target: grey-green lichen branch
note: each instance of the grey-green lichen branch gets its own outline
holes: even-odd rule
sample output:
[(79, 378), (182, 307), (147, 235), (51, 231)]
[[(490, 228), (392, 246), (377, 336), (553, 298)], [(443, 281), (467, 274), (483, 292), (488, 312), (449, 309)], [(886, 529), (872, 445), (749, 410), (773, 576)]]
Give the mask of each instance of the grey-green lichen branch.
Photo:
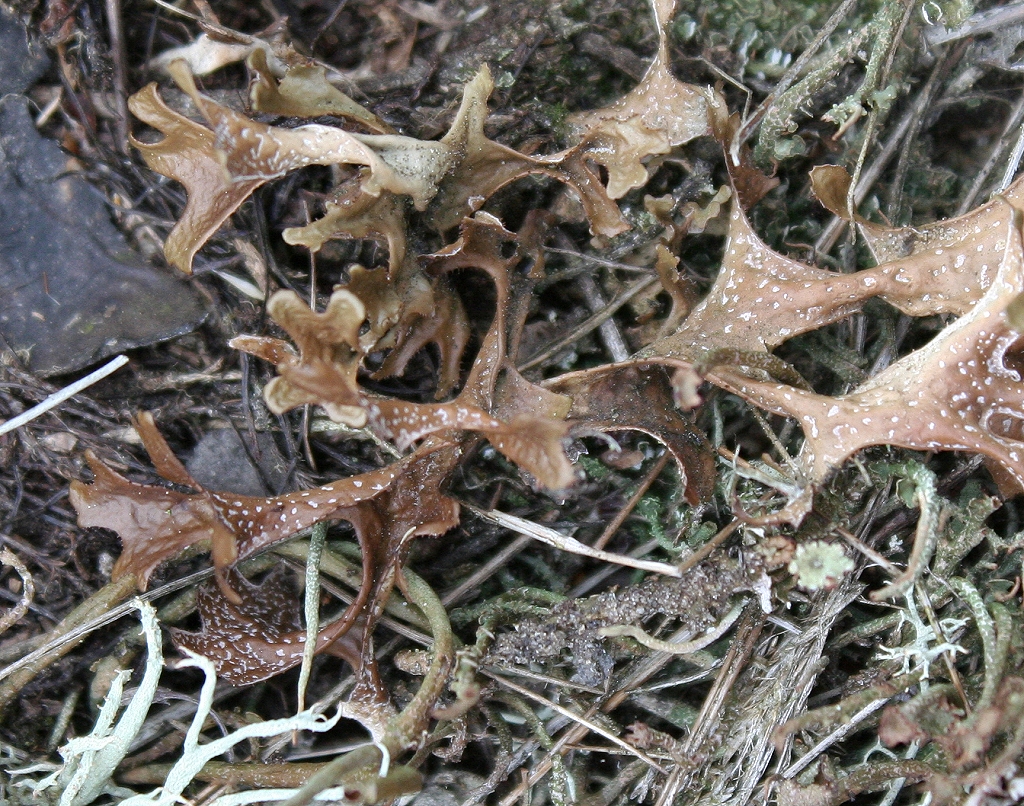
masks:
[(415, 746), (425, 735), (432, 711), (447, 684), (454, 660), (454, 638), (445, 608), (428, 584), (410, 570), (403, 572), (406, 592), (410, 601), (420, 609), (428, 620), (433, 635), (432, 660), (419, 690), (403, 711), (389, 720), (380, 741), (356, 749), (327, 764), (286, 801), (285, 806), (304, 806), (320, 793), (332, 787), (343, 786), (347, 803), (371, 803), (384, 797), (391, 798), (419, 788), (419, 774), (407, 767), (391, 764), (391, 759)]

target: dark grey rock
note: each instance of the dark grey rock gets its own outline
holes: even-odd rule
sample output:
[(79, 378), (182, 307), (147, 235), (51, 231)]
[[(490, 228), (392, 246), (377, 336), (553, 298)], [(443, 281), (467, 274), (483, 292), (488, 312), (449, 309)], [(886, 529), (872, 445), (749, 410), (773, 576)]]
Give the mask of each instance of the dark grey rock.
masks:
[(200, 440), (186, 464), (186, 468), (199, 483), (212, 490), (254, 496), (264, 496), (281, 492), (287, 482), (289, 469), (288, 464), (278, 449), (271, 434), (262, 431), (257, 434), (256, 445), (247, 450), (241, 439), (249, 439), (247, 434), (240, 435), (232, 428), (217, 428), (209, 431)]
[(0, 99), (0, 334), (9, 346), (19, 353), (31, 371), (49, 376), (79, 369), (126, 349), (147, 345), (191, 331), (208, 315), (199, 291), (169, 269), (148, 265), (130, 246), (111, 220), (104, 197), (78, 174), (69, 172), (69, 159), (55, 143), (38, 135), (23, 97), (9, 95)]
[(37, 81), (49, 66), (49, 61), (43, 49), (30, 43), (26, 29), (16, 17), (0, 4), (0, 80), (0, 96), (23, 93)]

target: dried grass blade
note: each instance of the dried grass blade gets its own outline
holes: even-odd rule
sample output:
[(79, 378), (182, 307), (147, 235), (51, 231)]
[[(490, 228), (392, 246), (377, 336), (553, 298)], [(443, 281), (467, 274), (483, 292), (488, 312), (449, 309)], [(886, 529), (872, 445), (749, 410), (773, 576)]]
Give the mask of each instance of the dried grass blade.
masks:
[(583, 727), (607, 739), (630, 754), (643, 761), (655, 770), (663, 774), (668, 772), (649, 756), (595, 723), (557, 704), (525, 687), (519, 685), (487, 670), (482, 670), (484, 674), (503, 686), (544, 706), (562, 715)]
[(0, 435), (8, 433), (49, 411), (85, 389), (103, 379), (128, 363), (128, 358), (124, 355), (119, 355), (102, 367), (77, 381), (48, 396), (45, 400), (19, 415), (0, 424)]
[(494, 510), (483, 510), (462, 502), (462, 506), (485, 520), (568, 552), (620, 565), (678, 578), (683, 574), (676, 566), (666, 563), (642, 560), (593, 548), (573, 538), (562, 534), (554, 530), (510, 514)]

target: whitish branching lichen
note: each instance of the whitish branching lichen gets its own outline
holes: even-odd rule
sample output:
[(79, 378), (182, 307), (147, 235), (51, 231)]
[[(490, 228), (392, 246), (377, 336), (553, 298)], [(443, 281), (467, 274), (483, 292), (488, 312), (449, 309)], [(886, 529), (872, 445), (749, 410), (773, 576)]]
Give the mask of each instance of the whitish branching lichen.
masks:
[(119, 797), (131, 796), (132, 792), (112, 784), (111, 776), (124, 757), (146, 718), (157, 689), (163, 662), (159, 629), (154, 608), (143, 600), (137, 600), (148, 653), (143, 677), (132, 699), (119, 720), (113, 723), (120, 709), (125, 682), (132, 675), (127, 671), (120, 671), (114, 677), (90, 735), (71, 739), (60, 751), (64, 764), (49, 776), (37, 781), (27, 779), (15, 783), (31, 790), (34, 797), (58, 803), (62, 806), (85, 806), (104, 794), (112, 794)]

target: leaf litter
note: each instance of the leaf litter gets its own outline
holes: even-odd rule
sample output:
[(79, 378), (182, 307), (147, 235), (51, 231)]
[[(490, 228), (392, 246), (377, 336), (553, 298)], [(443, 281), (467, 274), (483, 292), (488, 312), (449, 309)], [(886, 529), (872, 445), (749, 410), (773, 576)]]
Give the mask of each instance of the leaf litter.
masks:
[[(0, 709), (52, 724), (50, 739), (3, 728), (4, 797), (16, 801), (168, 803), (183, 795), (226, 804), (329, 798), (371, 803), (476, 778), (467, 801), (748, 803), (830, 804), (881, 791), (885, 802), (1012, 803), (1022, 792), (1018, 495), (1024, 487), (1024, 366), (1020, 361), (1024, 267), (1019, 179), (967, 214), (899, 227), (849, 207), (862, 167), (899, 91), (884, 83), (926, 67), (887, 48), (918, 30), (916, 18), (844, 8), (854, 22), (878, 34), (862, 86), (840, 104), (809, 76), (791, 75), (772, 115), (802, 104), (821, 118), (783, 127), (822, 144), (815, 167), (788, 147), (748, 149), (737, 78), (763, 91), (763, 65), (724, 63), (676, 77), (687, 28), (669, 0), (653, 3), (655, 54), (638, 85), (564, 118), (562, 151), (550, 135), (499, 143), (492, 101), (515, 116), (516, 80), (504, 61), (546, 49), (545, 24), (567, 38), (585, 9), (558, 5), (512, 53), (464, 71), (461, 94), (430, 126), (374, 97), (352, 99), (360, 77), (305, 55), (281, 29), (238, 34), (200, 8), (197, 37), (148, 61), (166, 75), (126, 98), (136, 121), (131, 143), (160, 189), (163, 221), (151, 213), (141, 238), (161, 230), (164, 260), (218, 298), (219, 320), (177, 349), (200, 372), (163, 374), (158, 352), (134, 360), (154, 391), (116, 390), (136, 411), (133, 420), (86, 398), (5, 438), (5, 458), (39, 457), (9, 485), (4, 562), (13, 596), (0, 674)], [(205, 418), (239, 427), (246, 461), (261, 468), (256, 430), (278, 432), (294, 469), (275, 495), (239, 495), (196, 480), (178, 455)], [(601, 308), (601, 286), (570, 283), (582, 269), (615, 295), (637, 269), (654, 277), (671, 306), (630, 307), (523, 372), (524, 359), (565, 300)], [(392, 38), (394, 67), (430, 40), (442, 59), (453, 28), (423, 8), (388, 3), (335, 12)], [(161, 643), (149, 600), (172, 643), (204, 676), (199, 706), (154, 705)], [(312, 606), (320, 606), (308, 700), (290, 683), (308, 642), (293, 558), (319, 555)], [(633, 578), (608, 552), (532, 549), (486, 523), (553, 535), (560, 550), (597, 538), (610, 512), (622, 528), (599, 543), (648, 559)], [(827, 211), (851, 227), (840, 257), (809, 260), (789, 238), (814, 238)], [(273, 292), (258, 311), (233, 283), (210, 285), (230, 265), (269, 267)], [(56, 478), (71, 478), (69, 504), (48, 517), (72, 551), (26, 524), (24, 510), (51, 511)], [(134, 590), (145, 628), (110, 640), (95, 632), (107, 612), (121, 614)], [(7, 409), (46, 396), (46, 388), (11, 362)], [(839, 35), (819, 41), (822, 76), (844, 70), (852, 51)], [(46, 693), (46, 680), (89, 680), (97, 711), (89, 714), (77, 681), (62, 703)], [(68, 117), (66, 135), (103, 160), (86, 122)], [(632, 357), (610, 362), (600, 348), (624, 326)], [(858, 383), (837, 382), (828, 355), (857, 362)], [(249, 228), (259, 249), (242, 255), (222, 233)], [(322, 553), (302, 550), (314, 525), (331, 531)], [(143, 688), (122, 689), (146, 645)], [(854, 109), (835, 136), (828, 108)], [(362, 740), (347, 752), (312, 733)], [(825, 142), (854, 170), (823, 164)], [(397, 634), (428, 649), (396, 654)], [(188, 689), (188, 676), (167, 672), (162, 685)], [(220, 703), (248, 689), (247, 712)], [(243, 368), (236, 380), (217, 379), (227, 361)], [(71, 52), (55, 44), (62, 66), (89, 56)], [(823, 207), (793, 198), (802, 182)], [(781, 39), (761, 55), (785, 62)], [(40, 573), (54, 580), (38, 605)], [(338, 54), (334, 29), (320, 52)], [(727, 230), (719, 262), (713, 233)], [(581, 265), (561, 258), (569, 241)], [(980, 78), (960, 72), (958, 91)], [(947, 11), (960, 25), (972, 10)]]

